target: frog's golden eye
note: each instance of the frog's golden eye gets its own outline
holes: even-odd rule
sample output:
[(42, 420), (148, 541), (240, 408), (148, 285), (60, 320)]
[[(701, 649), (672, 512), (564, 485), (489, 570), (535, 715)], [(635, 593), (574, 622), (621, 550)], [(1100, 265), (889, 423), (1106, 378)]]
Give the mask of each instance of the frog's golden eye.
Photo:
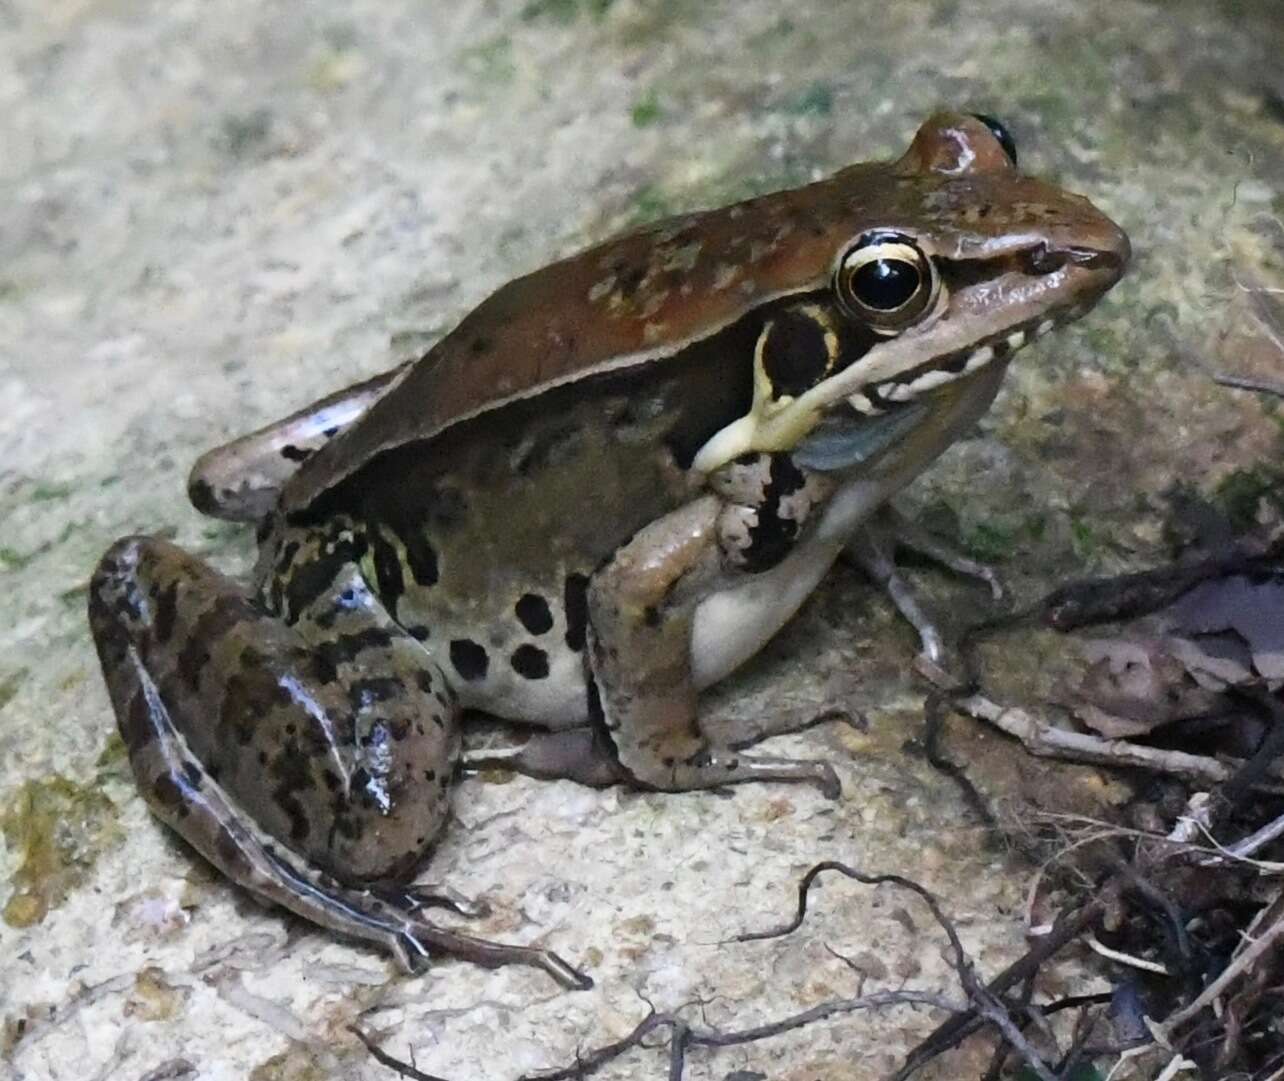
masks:
[(849, 316), (867, 324), (880, 334), (896, 334), (913, 324), (929, 310), (939, 288), (939, 280), (929, 259), (908, 238), (897, 234), (881, 233), (865, 237), (844, 255), (839, 264), (834, 286), (840, 303)]

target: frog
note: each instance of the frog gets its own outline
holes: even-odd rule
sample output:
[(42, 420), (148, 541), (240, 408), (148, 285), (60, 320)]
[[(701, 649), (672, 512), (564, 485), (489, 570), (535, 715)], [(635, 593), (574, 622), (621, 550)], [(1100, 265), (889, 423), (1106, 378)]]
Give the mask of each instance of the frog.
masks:
[[(204, 513), (256, 525), (259, 556), (244, 584), (159, 536), (129, 535), (109, 547), (90, 580), (88, 615), (112, 706), (139, 790), (152, 812), (235, 884), (318, 925), (387, 950), (412, 974), (440, 953), (488, 966), (533, 965), (569, 989), (591, 986), (589, 975), (547, 948), (486, 940), (459, 926), (486, 907), (446, 887), (415, 882), (447, 825), (451, 787), (460, 771), (498, 766), (521, 774), (679, 793), (746, 783), (807, 784), (840, 795), (832, 762), (762, 755), (748, 746), (788, 725), (767, 721), (745, 740), (714, 739), (702, 722), (700, 694), (748, 662), (795, 614), (841, 556), (863, 566), (918, 631), (924, 656), (940, 657), (941, 636), (895, 566), (898, 545), (916, 545), (967, 574), (989, 571), (928, 541), (895, 516), (891, 499), (979, 421), (1019, 348), (1087, 312), (1122, 276), (1130, 255), (1127, 234), (1085, 198), (1021, 172), (1009, 129), (988, 115), (941, 111), (924, 121), (901, 157), (847, 166), (826, 179), (645, 225), (518, 278), (494, 292), (417, 360), (338, 392), (199, 458), (189, 478), (189, 498)], [(463, 749), (464, 717), (480, 713), (526, 726), (530, 738), (509, 749)]]

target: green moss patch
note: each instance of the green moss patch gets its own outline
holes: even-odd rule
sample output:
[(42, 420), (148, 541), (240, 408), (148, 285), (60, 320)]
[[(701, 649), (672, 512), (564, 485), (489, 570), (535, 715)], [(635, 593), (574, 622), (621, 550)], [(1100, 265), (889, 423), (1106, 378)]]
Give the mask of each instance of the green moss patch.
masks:
[(13, 891), (2, 913), (6, 923), (14, 927), (29, 927), (40, 923), (51, 910), (61, 905), (70, 893), (82, 884), (102, 851), (122, 841), (115, 805), (95, 788), (81, 786), (59, 775), (26, 782), (13, 794), (0, 815), (0, 826), (7, 846), (19, 854), (20, 863), (11, 880)]

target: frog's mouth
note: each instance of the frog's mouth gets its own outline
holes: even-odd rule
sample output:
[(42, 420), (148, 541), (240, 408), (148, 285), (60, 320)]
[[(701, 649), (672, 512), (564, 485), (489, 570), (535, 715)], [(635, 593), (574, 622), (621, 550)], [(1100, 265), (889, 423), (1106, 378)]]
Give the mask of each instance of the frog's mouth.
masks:
[[(1087, 247), (1080, 244), (1055, 246), (1047, 236), (1013, 238), (988, 250), (937, 261), (946, 284), (936, 310), (919, 324), (874, 346), (864, 356), (795, 398), (773, 400), (757, 393), (749, 413), (723, 428), (705, 443), (693, 460), (693, 468), (708, 473), (745, 452), (803, 450), (804, 456), (830, 470), (861, 463), (902, 437), (925, 417), (926, 409), (909, 413), (904, 407), (959, 379), (968, 377), (1083, 314), (1121, 277), (1128, 255), (1126, 237), (1111, 223), (1111, 242)], [(859, 414), (864, 423), (855, 423), (848, 410)], [(870, 419), (886, 417), (885, 423), (869, 424)]]

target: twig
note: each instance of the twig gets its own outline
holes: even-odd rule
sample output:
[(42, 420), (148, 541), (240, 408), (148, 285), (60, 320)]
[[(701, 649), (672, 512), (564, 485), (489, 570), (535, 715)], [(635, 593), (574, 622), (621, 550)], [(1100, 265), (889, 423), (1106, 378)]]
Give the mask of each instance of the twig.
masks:
[(1252, 756), (1230, 776), (1220, 789), (1213, 809), (1215, 814), (1226, 815), (1244, 803), (1266, 776), (1275, 760), (1284, 754), (1284, 706), (1271, 694), (1249, 688), (1239, 688), (1238, 693), (1270, 715), (1273, 725)]
[(361, 1028), (354, 1024), (350, 1024), (346, 1028), (357, 1037), (374, 1059), (382, 1065), (393, 1070), (401, 1076), (416, 1081), (446, 1081), (443, 1078), (420, 1071), (414, 1066), (396, 1058), (381, 1049)]
[(1270, 907), (1278, 910), (1278, 918), (1262, 933), (1248, 944), (1214, 980), (1206, 986), (1198, 997), (1186, 1006), (1170, 1015), (1161, 1023), (1155, 1026), (1157, 1039), (1170, 1041), (1172, 1033), (1196, 1016), (1222, 994), (1230, 985), (1255, 964), (1258, 959), (1284, 940), (1284, 905), (1280, 897)]
[(890, 884), (914, 893), (926, 904), (936, 921), (946, 933), (957, 968), (970, 971), (971, 965), (954, 928), (932, 893), (914, 881), (895, 874), (868, 875), (837, 861), (823, 861), (809, 869), (799, 883), (796, 915), (787, 923), (767, 931), (742, 933), (734, 939), (739, 942), (756, 941), (787, 935), (798, 929), (805, 919), (810, 889), (819, 876), (828, 871), (835, 871), (864, 885)]
[(1090, 949), (1102, 956), (1124, 965), (1167, 976), (1171, 974), (1164, 965), (1115, 950), (1102, 944), (1095, 936), (1090, 936), (1085, 940)]
[(997, 997), (980, 987), (969, 989), (969, 995), (978, 1014), (996, 1026), (1002, 1035), (1021, 1055), (1027, 1064), (1042, 1081), (1058, 1081), (1048, 1065), (1026, 1038), (1023, 1032), (1012, 1019), (1006, 1008)]
[(653, 1013), (643, 1020), (627, 1036), (577, 1058), (574, 1065), (522, 1076), (518, 1081), (577, 1081), (590, 1075), (631, 1049), (640, 1046), (645, 1037), (660, 1028), (672, 1029), (669, 1076), (672, 1081), (680, 1081), (686, 1050), (695, 1047), (719, 1048), (739, 1045), (773, 1037), (831, 1017), (864, 1010), (899, 1005), (928, 1006), (949, 1011), (962, 1010), (963, 1003), (935, 993), (910, 990), (878, 992), (855, 998), (828, 1001), (791, 1016), (746, 1029), (733, 1031), (694, 1027), (674, 1013)]
[(974, 625), (963, 636), (961, 644), (967, 654), (982, 640), (992, 634), (1016, 630), (1037, 621), (1063, 632), (1098, 623), (1117, 622), (1150, 614), (1169, 605), (1196, 585), (1211, 578), (1276, 569), (1284, 553), (1284, 539), (1277, 539), (1267, 546), (1244, 544), (1235, 548), (1227, 555), (1173, 564), (1131, 574), (1078, 580), (1055, 589), (1026, 609)]
[(994, 813), (962, 767), (947, 757), (941, 747), (941, 735), (944, 729), (944, 719), (950, 708), (949, 696), (938, 688), (928, 695), (924, 707), (924, 749), (927, 760), (930, 765), (950, 778), (958, 788), (965, 801), (990, 833), (992, 841), (998, 833), (999, 825)]
[(1284, 397), (1284, 385), (1245, 377), (1234, 376), (1221, 373), (1214, 373), (1211, 378), (1219, 385), (1229, 388), (1269, 394), (1275, 396)]
[(957, 702), (956, 706), (970, 716), (987, 722), (1021, 741), (1029, 752), (1039, 757), (1069, 757), (1076, 761), (1119, 767), (1143, 768), (1176, 775), (1203, 782), (1224, 782), (1232, 776), (1232, 770), (1214, 758), (1139, 745), (1122, 740), (1108, 740), (1062, 728), (1018, 707), (1003, 707), (980, 694), (972, 694)]
[[(1097, 892), (1095, 896), (1078, 908), (1062, 914), (1049, 932), (1040, 938), (1029, 951), (988, 983), (985, 988), (993, 995), (1000, 995), (1037, 973), (1044, 963), (1100, 919), (1106, 909), (1107, 886)], [(904, 1081), (937, 1056), (956, 1045), (979, 1026), (980, 1022), (972, 1009), (949, 1018), (910, 1051), (902, 1067), (891, 1081)]]
[[(1226, 854), (1239, 858), (1244, 858), (1278, 838), (1284, 835), (1284, 814), (1272, 821), (1248, 836), (1233, 844), (1225, 847)], [(1272, 865), (1284, 870), (1284, 865), (1276, 864)]]

